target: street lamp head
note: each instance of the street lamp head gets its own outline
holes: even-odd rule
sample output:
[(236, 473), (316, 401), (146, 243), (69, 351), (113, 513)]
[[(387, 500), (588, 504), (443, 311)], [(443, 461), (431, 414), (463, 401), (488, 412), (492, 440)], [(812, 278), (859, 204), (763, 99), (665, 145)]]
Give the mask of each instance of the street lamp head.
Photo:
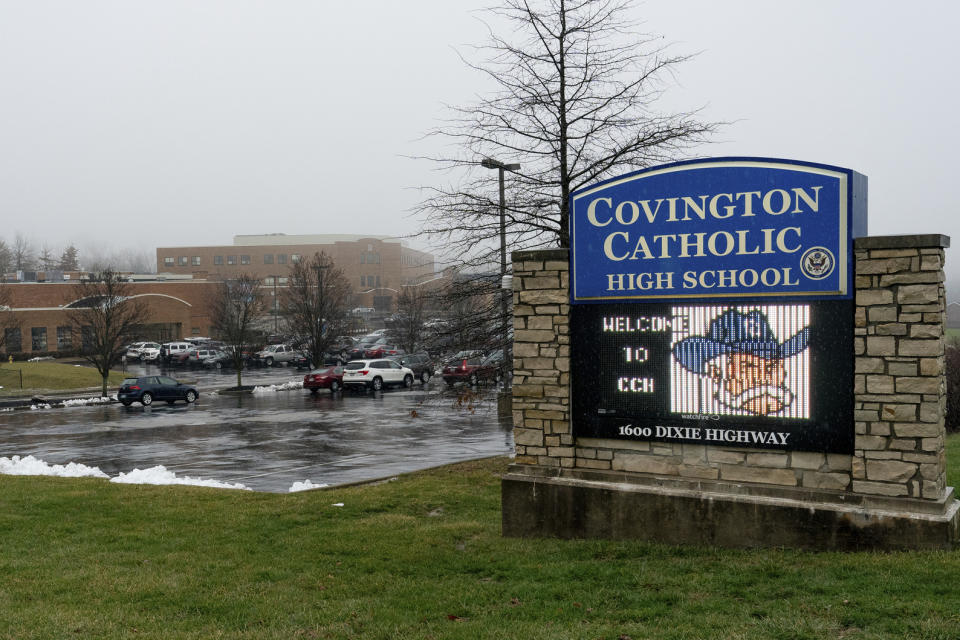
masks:
[(484, 168), (511, 171), (516, 171), (520, 169), (521, 164), (505, 164), (489, 157), (483, 159), (480, 163)]

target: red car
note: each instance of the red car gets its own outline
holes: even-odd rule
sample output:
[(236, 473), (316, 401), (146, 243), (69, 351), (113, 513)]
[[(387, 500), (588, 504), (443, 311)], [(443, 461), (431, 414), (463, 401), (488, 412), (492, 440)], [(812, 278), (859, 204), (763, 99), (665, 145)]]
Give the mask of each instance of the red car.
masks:
[(364, 359), (378, 359), (398, 355), (403, 353), (403, 351), (398, 345), (380, 344), (375, 344), (364, 350)]
[(485, 357), (481, 355), (469, 355), (469, 352), (461, 352), (456, 358), (445, 365), (442, 371), (443, 379), (448, 386), (452, 386), (458, 382), (465, 382), (474, 387), (481, 381), (501, 381), (503, 374), (503, 358), (502, 351), (498, 350), (491, 353)]
[(317, 394), (319, 390), (323, 388), (330, 389), (332, 394), (342, 389), (343, 383), (343, 366), (332, 366), (327, 368), (316, 369), (304, 376), (303, 383), (304, 388), (310, 390), (311, 394)]

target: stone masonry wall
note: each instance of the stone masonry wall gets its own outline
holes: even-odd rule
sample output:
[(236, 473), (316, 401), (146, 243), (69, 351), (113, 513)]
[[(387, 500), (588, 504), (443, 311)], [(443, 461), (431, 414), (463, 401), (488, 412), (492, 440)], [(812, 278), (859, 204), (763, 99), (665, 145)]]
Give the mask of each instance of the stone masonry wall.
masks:
[(943, 338), (945, 307), (943, 279), (945, 236), (901, 236), (884, 238), (864, 238), (856, 241), (855, 390), (855, 455), (776, 451), (701, 445), (574, 438), (571, 431), (570, 406), (569, 266), (567, 250), (522, 251), (513, 253), (515, 342), (514, 349), (513, 417), (517, 464), (624, 472), (703, 480), (755, 483), (785, 487), (834, 490), (874, 496), (897, 496), (935, 500), (945, 496)]
[(855, 390), (856, 445), (852, 463), (852, 490), (857, 493), (937, 499), (946, 491), (944, 440), (946, 396), (944, 369), (944, 331), (946, 316), (943, 267), (947, 239), (942, 236), (865, 237), (856, 241)]

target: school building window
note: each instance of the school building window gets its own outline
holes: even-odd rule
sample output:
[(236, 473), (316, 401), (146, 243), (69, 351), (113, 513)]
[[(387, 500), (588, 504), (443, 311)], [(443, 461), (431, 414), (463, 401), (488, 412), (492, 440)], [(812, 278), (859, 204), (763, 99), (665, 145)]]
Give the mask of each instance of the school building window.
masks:
[(47, 347), (47, 332), (46, 327), (31, 327), (31, 347), (32, 351), (46, 351)]
[(223, 256), (218, 255), (214, 256), (213, 261), (214, 265), (222, 265), (223, 263)]
[(251, 263), (251, 259), (249, 255), (242, 255), (240, 256), (241, 260), (241, 264), (244, 265), (248, 265)]
[(72, 348), (72, 327), (68, 326), (57, 326), (57, 351), (68, 350)]
[(173, 267), (175, 262), (173, 257), (164, 257), (163, 262), (164, 260), (164, 266)]
[(193, 266), (200, 266), (201, 264), (201, 257), (199, 256), (193, 256), (191, 260)]
[(286, 254), (278, 254), (277, 257), (277, 263), (280, 264), (286, 264), (287, 260), (287, 258)]
[(235, 265), (237, 262), (237, 257), (234, 255), (230, 255), (232, 256), (227, 256), (227, 264), (230, 265)]
[(181, 266), (187, 266), (188, 262), (188, 260), (187, 256), (179, 256), (178, 259), (178, 265)]
[(22, 351), (22, 337), (21, 330), (18, 326), (17, 328), (6, 328), (4, 332), (5, 346), (6, 353), (13, 353)]
[(269, 265), (274, 263), (274, 258), (273, 254), (265, 254), (263, 258), (264, 258), (264, 263), (265, 265)]

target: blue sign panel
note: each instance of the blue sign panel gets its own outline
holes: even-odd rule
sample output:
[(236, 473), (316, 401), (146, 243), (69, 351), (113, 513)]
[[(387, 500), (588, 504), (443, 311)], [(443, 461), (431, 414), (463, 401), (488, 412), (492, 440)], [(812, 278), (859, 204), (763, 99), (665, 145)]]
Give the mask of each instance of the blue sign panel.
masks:
[(755, 158), (717, 158), (664, 165), (615, 178), (574, 192), (570, 197), (571, 295), (572, 303), (689, 298), (724, 298), (801, 296), (816, 299), (852, 297), (852, 239), (866, 234), (866, 177), (847, 169), (799, 161)]

